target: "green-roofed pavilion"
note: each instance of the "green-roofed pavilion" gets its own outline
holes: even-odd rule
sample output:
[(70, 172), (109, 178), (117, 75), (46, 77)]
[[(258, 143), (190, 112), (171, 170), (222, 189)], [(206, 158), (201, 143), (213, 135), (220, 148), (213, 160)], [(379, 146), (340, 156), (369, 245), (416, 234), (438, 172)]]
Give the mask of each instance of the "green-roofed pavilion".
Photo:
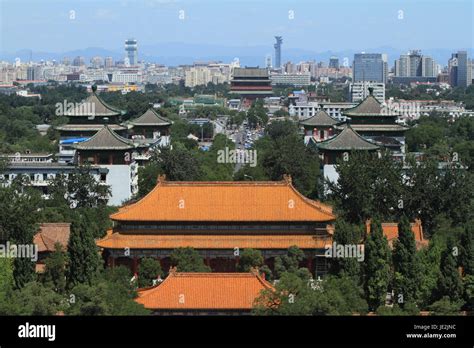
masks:
[(78, 161), (78, 163), (83, 164), (87, 163), (92, 164), (110, 165), (115, 164), (126, 164), (132, 161), (132, 151), (138, 147), (132, 141), (121, 136), (112, 130), (110, 126), (106, 125), (87, 141), (76, 144), (73, 146), (76, 150), (76, 154)]
[(130, 136), (134, 136), (138, 135), (142, 136), (146, 139), (157, 139), (162, 136), (166, 136), (169, 135), (172, 122), (155, 111), (154, 109), (150, 108), (143, 114), (137, 118), (130, 121), (129, 123), (130, 127), (129, 132)]
[(331, 137), (335, 134), (335, 126), (341, 123), (328, 115), (326, 111), (322, 110), (318, 110), (315, 115), (306, 119), (300, 121), (299, 125), (304, 128), (305, 143), (307, 144), (311, 140), (318, 142), (323, 141)]
[(367, 140), (352, 129), (350, 125), (346, 124), (342, 132), (330, 139), (317, 143), (316, 145), (318, 149), (324, 156), (324, 164), (335, 164), (338, 157), (344, 152), (359, 151), (375, 151), (381, 148), (372, 142)]

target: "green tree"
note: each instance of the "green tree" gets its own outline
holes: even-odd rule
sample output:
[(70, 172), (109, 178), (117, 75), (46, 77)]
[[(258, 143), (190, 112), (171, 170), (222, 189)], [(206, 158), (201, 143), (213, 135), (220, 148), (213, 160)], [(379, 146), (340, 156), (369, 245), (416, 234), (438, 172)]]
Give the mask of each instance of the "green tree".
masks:
[(337, 277), (329, 276), (320, 281), (310, 281), (300, 277), (293, 273), (284, 272), (275, 288), (262, 291), (261, 295), (255, 300), (253, 312), (257, 315), (351, 315), (355, 313), (363, 313), (367, 312), (367, 304), (363, 298), (363, 291), (350, 277)]
[(64, 310), (65, 306), (64, 298), (49, 288), (44, 286), (38, 282), (31, 282), (26, 284), (22, 289), (13, 292), (6, 309), (6, 313), (0, 313), (4, 315), (33, 315), (42, 316), (46, 315), (50, 316), (56, 314), (60, 311)]
[(457, 268), (457, 260), (458, 248), (453, 239), (449, 237), (446, 248), (441, 255), (440, 271), (437, 283), (437, 288), (436, 292), (439, 299), (441, 299), (446, 296), (454, 303), (462, 299), (463, 287), (461, 278)]
[(171, 261), (172, 265), (177, 267), (177, 272), (209, 272), (211, 271), (210, 267), (206, 266), (202, 257), (196, 250), (190, 247), (180, 248), (173, 250), (170, 256)]
[[(39, 193), (28, 186), (28, 181), (23, 177), (18, 177), (7, 187), (0, 187), (0, 240), (9, 241), (14, 244), (21, 245), (31, 245), (33, 242), (33, 237), (37, 230), (38, 209), (41, 199)], [(18, 257), (13, 260), (14, 269), (13, 274), (16, 288), (21, 288), (27, 283), (35, 279), (35, 265), (30, 258)]]
[(365, 221), (373, 216), (380, 216), (381, 218), (391, 220), (397, 215), (399, 205), (403, 190), (402, 181), (402, 167), (392, 159), (389, 153), (386, 152), (381, 156), (365, 152), (350, 152), (347, 162), (342, 158), (337, 162), (336, 169), (339, 175), (337, 183), (327, 182), (328, 187), (331, 193), (329, 198), (333, 199), (337, 207), (345, 220), (351, 223), (365, 223)]
[(92, 284), (79, 284), (72, 288), (69, 295), (70, 306), (66, 309), (66, 314), (71, 315), (84, 315), (88, 316), (105, 315), (121, 316), (122, 315), (145, 315), (150, 312), (141, 305), (134, 301), (136, 293), (132, 287), (130, 281), (131, 276), (130, 270), (122, 266), (106, 269), (101, 274), (94, 278)]
[(364, 271), (364, 288), (368, 305), (371, 310), (376, 310), (379, 306), (384, 305), (390, 280), (390, 251), (387, 240), (383, 233), (381, 224), (378, 220), (374, 219), (372, 223), (370, 232), (366, 238), (364, 250), (365, 250)]
[(45, 285), (49, 285), (58, 293), (63, 293), (66, 288), (66, 271), (67, 255), (60, 243), (56, 243), (54, 252), (44, 260), (45, 266), (45, 271), (42, 276), (42, 280)]
[(160, 263), (156, 260), (152, 258), (141, 258), (138, 270), (138, 283), (139, 287), (147, 287), (153, 285), (153, 280), (157, 279), (158, 277), (163, 275)]
[(263, 256), (260, 250), (252, 249), (244, 249), (240, 255), (238, 267), (238, 270), (242, 272), (250, 272), (251, 268), (260, 267), (264, 264), (264, 260)]
[(13, 260), (9, 258), (5, 258), (1, 257), (0, 260), (0, 314), (6, 312), (5, 308), (6, 308), (8, 302), (14, 287), (13, 268)]
[[(360, 227), (349, 223), (340, 218), (337, 218), (335, 226), (335, 231), (333, 237), (333, 243), (336, 243), (340, 245), (357, 245), (361, 243), (362, 237), (363, 235)], [(347, 276), (352, 277), (356, 282), (360, 282), (361, 271), (360, 262), (355, 258), (333, 258), (331, 260), (329, 272), (334, 275)]]
[(76, 221), (74, 221), (71, 226), (71, 232), (68, 247), (68, 257), (69, 261), (68, 268), (68, 283), (70, 287), (80, 283), (91, 284), (93, 279), (96, 275), (100, 265), (100, 258), (98, 252), (98, 250), (88, 224), (85, 218), (81, 217)]
[(429, 306), (429, 310), (432, 311), (432, 315), (448, 316), (449, 315), (459, 315), (459, 313), (462, 303), (462, 301), (456, 300), (458, 301), (454, 301), (448, 296), (444, 296), (443, 298), (435, 302), (431, 305)]
[(474, 229), (473, 222), (469, 222), (465, 227), (460, 241), (460, 263), (463, 268), (464, 273), (467, 275), (474, 275)]
[(414, 235), (411, 229), (410, 223), (404, 215), (398, 225), (398, 238), (394, 244), (393, 254), (394, 282), (393, 286), (395, 291), (395, 295), (398, 302), (403, 309), (406, 302), (415, 302), (418, 298), (418, 293), (420, 268), (418, 262), (416, 251), (416, 247)]
[(158, 176), (161, 174), (160, 167), (158, 163), (154, 161), (150, 161), (145, 165), (139, 167), (138, 172), (138, 197), (143, 197), (153, 189), (156, 185)]
[(173, 181), (192, 181), (197, 180), (200, 176), (199, 164), (196, 158), (191, 151), (186, 149), (182, 144), (176, 144), (172, 150), (169, 148), (162, 148), (156, 156), (156, 160), (160, 167), (160, 171), (166, 175), (168, 180)]
[(307, 268), (300, 268), (299, 266), (305, 257), (304, 251), (303, 251), (296, 246), (292, 246), (288, 248), (287, 254), (280, 257), (275, 257), (275, 265), (274, 267), (276, 278), (282, 277), (284, 273), (291, 273), (296, 275), (302, 279), (308, 279), (312, 276), (310, 272)]

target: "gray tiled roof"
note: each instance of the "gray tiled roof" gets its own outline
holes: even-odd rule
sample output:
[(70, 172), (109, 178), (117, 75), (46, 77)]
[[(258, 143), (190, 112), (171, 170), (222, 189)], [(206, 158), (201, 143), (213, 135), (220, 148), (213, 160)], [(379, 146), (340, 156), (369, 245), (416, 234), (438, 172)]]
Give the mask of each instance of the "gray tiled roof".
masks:
[(171, 122), (157, 113), (156, 111), (150, 108), (143, 114), (139, 117), (129, 122), (133, 125), (140, 126), (167, 126), (171, 125)]
[[(104, 126), (103, 124), (63, 124), (65, 125), (55, 127), (56, 130), (65, 131), (97, 131), (101, 130)], [(112, 130), (117, 131), (124, 130), (127, 128), (120, 125), (113, 124), (109, 124), (111, 125), (108, 125)]]
[(135, 147), (134, 143), (130, 140), (120, 136), (116, 133), (107, 125), (104, 127), (88, 140), (74, 145), (74, 148), (81, 150), (126, 150), (131, 149)]
[(362, 137), (357, 133), (348, 125), (346, 125), (342, 132), (336, 136), (330, 139), (324, 141), (317, 144), (317, 147), (322, 150), (348, 151), (355, 150), (376, 150), (380, 147)]
[(409, 129), (409, 127), (403, 126), (399, 124), (352, 124), (351, 127), (357, 132), (370, 132), (368, 131), (375, 132), (401, 132), (405, 131)]
[(313, 116), (304, 120), (300, 121), (300, 124), (304, 126), (325, 126), (329, 127), (338, 124), (339, 122), (328, 115), (324, 110), (320, 110)]
[(100, 98), (94, 93), (93, 93), (83, 102), (76, 107), (69, 111), (64, 113), (65, 116), (99, 116), (103, 117), (110, 116), (115, 116), (120, 115), (125, 113), (125, 111), (119, 109), (111, 106), (107, 104)]
[(347, 109), (342, 112), (344, 115), (349, 117), (356, 116), (395, 116), (398, 114), (390, 113), (383, 111), (383, 105), (372, 95), (368, 95), (364, 100), (354, 107)]

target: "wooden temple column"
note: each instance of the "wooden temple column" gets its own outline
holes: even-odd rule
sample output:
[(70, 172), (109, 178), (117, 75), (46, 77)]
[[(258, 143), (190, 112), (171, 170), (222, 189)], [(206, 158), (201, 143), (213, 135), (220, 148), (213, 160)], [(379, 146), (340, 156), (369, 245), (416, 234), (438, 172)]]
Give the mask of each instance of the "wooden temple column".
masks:
[(210, 256), (206, 256), (205, 261), (204, 261), (206, 266), (211, 267), (211, 261)]
[(308, 255), (307, 260), (307, 267), (310, 272), (313, 273), (312, 271), (313, 259), (313, 255), (309, 254), (311, 255)]
[(137, 257), (133, 257), (132, 266), (132, 271), (134, 274), (138, 272), (138, 259)]
[(107, 262), (109, 267), (113, 268), (115, 265), (115, 258), (113, 256), (109, 256), (108, 259), (108, 261)]

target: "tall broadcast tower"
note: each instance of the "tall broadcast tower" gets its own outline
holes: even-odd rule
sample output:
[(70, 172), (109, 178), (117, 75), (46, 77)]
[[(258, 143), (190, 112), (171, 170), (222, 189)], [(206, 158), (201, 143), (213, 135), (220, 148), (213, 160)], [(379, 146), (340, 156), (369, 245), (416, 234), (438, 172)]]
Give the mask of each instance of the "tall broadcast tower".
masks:
[(281, 46), (283, 41), (281, 36), (275, 36), (276, 42), (274, 45), (275, 51), (275, 68), (277, 69), (281, 68)]

